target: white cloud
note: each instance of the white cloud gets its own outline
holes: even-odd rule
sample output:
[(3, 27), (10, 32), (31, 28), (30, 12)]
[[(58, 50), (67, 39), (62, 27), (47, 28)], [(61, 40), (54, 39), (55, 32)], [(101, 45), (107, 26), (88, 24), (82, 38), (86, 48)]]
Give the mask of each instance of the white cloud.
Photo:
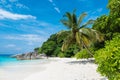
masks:
[(0, 19), (10, 19), (14, 20), (27, 19), (36, 19), (36, 17), (31, 15), (25, 15), (13, 13), (10, 12), (2, 9), (0, 9)]
[(21, 35), (21, 36), (24, 40), (33, 41), (37, 41), (37, 42), (41, 41), (41, 39), (39, 35), (32, 34), (28, 34), (26, 35)]
[(53, 6), (55, 10), (59, 13), (60, 13), (60, 10), (53, 1), (54, 0), (48, 0)]
[(63, 27), (59, 24), (52, 24), (48, 22), (43, 21), (39, 21), (36, 26), (38, 27), (33, 31), (41, 35), (47, 36), (46, 37), (47, 39), (50, 35), (51, 34), (52, 34), (62, 29), (60, 28)]
[(19, 47), (15, 48), (15, 50), (19, 50), (18, 51), (23, 49), (21, 48), (17, 48)]
[(55, 27), (60, 25), (56, 25), (43, 21), (39, 21), (38, 24), (38, 26), (49, 27)]
[(9, 44), (4, 47), (8, 48), (12, 48), (17, 46), (14, 44)]
[(19, 0), (0, 0), (0, 7), (2, 8), (6, 8), (12, 11), (14, 7), (15, 8), (17, 9), (21, 8), (29, 10), (29, 8), (25, 5), (19, 2)]
[(55, 10), (59, 13), (60, 13), (60, 11), (58, 7), (54, 7)]
[(40, 23), (39, 21), (39, 26), (43, 26), (46, 27), (52, 25), (49, 23), (45, 22), (41, 21)]
[(24, 34), (22, 35), (18, 34), (20, 35), (11, 36), (9, 35), (5, 37), (5, 39), (14, 40), (26, 41), (28, 45), (34, 45), (36, 43), (40, 43), (46, 40), (45, 39), (45, 38), (41, 36), (34, 34)]
[(18, 51), (22, 49), (22, 48), (17, 47), (15, 44), (10, 44), (6, 45), (3, 47), (13, 49)]
[(5, 6), (8, 8), (11, 9), (12, 7), (13, 6), (9, 4)]
[[(55, 29), (62, 27), (60, 24), (54, 25), (56, 24), (47, 23), (49, 22), (40, 21), (38, 25), (38, 26), (42, 27), (41, 26), (45, 28), (45, 32), (46, 30), (50, 31), (54, 31), (55, 33)], [(42, 28), (42, 30), (43, 30), (43, 29)]]
[(22, 35), (11, 36), (7, 36), (6, 39), (21, 40), (30, 41), (40, 41), (40, 37), (38, 35), (32, 34), (24, 34)]
[(16, 3), (16, 7), (22, 8), (29, 9), (28, 7), (20, 3)]

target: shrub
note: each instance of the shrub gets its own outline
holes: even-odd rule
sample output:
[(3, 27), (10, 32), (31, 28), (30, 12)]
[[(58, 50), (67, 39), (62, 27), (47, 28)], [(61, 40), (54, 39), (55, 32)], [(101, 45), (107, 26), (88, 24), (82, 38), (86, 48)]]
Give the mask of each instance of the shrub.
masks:
[(57, 55), (57, 56), (61, 58), (65, 57), (65, 54), (61, 52)]
[(104, 76), (108, 77), (109, 80), (120, 80), (120, 34), (116, 36), (110, 41), (106, 41), (105, 47), (97, 51), (96, 52), (96, 53), (94, 57), (95, 57), (96, 62), (98, 65), (97, 71), (99, 72)]
[(77, 59), (85, 58), (89, 58), (90, 56), (90, 54), (86, 51), (88, 50), (84, 49), (78, 52), (77, 53), (75, 56)]

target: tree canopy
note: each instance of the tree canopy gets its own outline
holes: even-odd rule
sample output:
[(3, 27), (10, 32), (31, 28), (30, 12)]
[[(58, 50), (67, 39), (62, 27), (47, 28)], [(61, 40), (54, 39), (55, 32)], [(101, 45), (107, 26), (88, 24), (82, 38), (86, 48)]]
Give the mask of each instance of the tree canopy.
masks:
[(87, 14), (86, 13), (82, 13), (79, 17), (78, 19), (75, 13), (76, 12), (70, 13), (71, 12), (66, 12), (65, 16), (66, 17), (61, 20), (61, 21), (64, 25), (70, 29), (70, 33), (66, 38), (63, 43), (62, 47), (62, 51), (66, 50), (72, 43), (72, 45), (74, 44), (78, 44), (80, 48), (81, 49), (86, 48), (87, 51), (92, 55), (89, 49), (88, 48), (92, 42), (101, 41), (103, 41), (104, 40), (102, 35), (97, 31), (89, 28), (86, 28), (86, 26), (93, 23), (95, 21), (91, 20), (90, 20), (84, 24), (81, 24), (84, 18)]
[(97, 18), (97, 19), (93, 25), (93, 29), (95, 29), (105, 34), (107, 40), (110, 39), (108, 40), (112, 39), (113, 34), (117, 32), (120, 32), (120, 0), (109, 0), (109, 2), (107, 6), (110, 11), (109, 15), (103, 15)]

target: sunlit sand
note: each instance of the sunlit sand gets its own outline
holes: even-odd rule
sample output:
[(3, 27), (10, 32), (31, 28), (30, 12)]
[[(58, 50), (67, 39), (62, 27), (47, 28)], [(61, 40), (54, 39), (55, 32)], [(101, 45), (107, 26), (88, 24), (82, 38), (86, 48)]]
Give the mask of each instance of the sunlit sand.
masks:
[(42, 63), (38, 61), (34, 61), (27, 63), (21, 64), (17, 64), (9, 66), (1, 67), (0, 70), (0, 80), (107, 80), (107, 79), (101, 76), (100, 75), (100, 74), (96, 72), (97, 65), (93, 63), (93, 61), (89, 59), (90, 60), (82, 59), (84, 60), (79, 60), (68, 58), (49, 58), (47, 61)]

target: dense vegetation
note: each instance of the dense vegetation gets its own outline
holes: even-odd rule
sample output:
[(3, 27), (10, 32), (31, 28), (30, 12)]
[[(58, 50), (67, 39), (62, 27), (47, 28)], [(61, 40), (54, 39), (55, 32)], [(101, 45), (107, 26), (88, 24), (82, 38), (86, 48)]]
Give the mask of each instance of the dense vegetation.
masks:
[(116, 36), (110, 41), (106, 41), (105, 48), (100, 49), (97, 51), (96, 52), (95, 59), (98, 65), (98, 71), (103, 75), (108, 77), (109, 79), (110, 80), (119, 80), (120, 78), (120, 34)]
[(109, 10), (110, 8), (110, 13), (107, 15), (103, 15), (98, 18), (97, 19), (94, 24), (93, 27), (93, 29), (95, 29), (105, 34), (106, 38), (106, 40), (108, 40), (112, 39), (114, 33), (119, 32), (120, 32), (120, 0), (109, 0), (109, 2), (107, 6)]
[(73, 44), (73, 45), (69, 47), (69, 49), (63, 52), (62, 50), (61, 52), (61, 49), (63, 42), (66, 37), (66, 36), (70, 34), (70, 31), (61, 31), (57, 33), (50, 36), (50, 37), (47, 41), (43, 43), (42, 47), (38, 49), (39, 54), (40, 53), (44, 53), (48, 56), (54, 56), (65, 57), (69, 57), (74, 56), (74, 55), (78, 49), (76, 44)]
[[(92, 21), (94, 20), (90, 20), (86, 23), (81, 26), (80, 25), (83, 19), (86, 15), (86, 13), (81, 14), (79, 18), (77, 20), (77, 18), (74, 12), (72, 13), (66, 12), (65, 16), (66, 17), (61, 20), (61, 21), (64, 25), (68, 27), (69, 31), (61, 31), (55, 34), (51, 35), (49, 39), (45, 42), (43, 43), (42, 47), (38, 49), (39, 54), (40, 53), (44, 53), (48, 56), (52, 56), (67, 57), (71, 57), (73, 56), (81, 50), (84, 49), (88, 52), (87, 53), (86, 55), (89, 57), (93, 57), (93, 53), (89, 50), (89, 47), (95, 43), (96, 42), (100, 42), (104, 40), (103, 37), (100, 32), (97, 31), (89, 28), (86, 28), (86, 26), (94, 22)], [(78, 57), (81, 58), (87, 58), (85, 57)]]
[[(86, 16), (86, 13), (81, 14), (79, 18), (76, 17), (75, 12), (71, 13), (67, 12), (65, 15), (65, 16), (61, 21), (65, 26), (69, 28), (69, 30), (67, 31), (61, 31), (55, 34), (51, 35), (49, 39), (45, 42), (44, 41), (43, 45), (39, 48), (34, 49), (36, 50), (40, 53), (44, 53), (48, 56), (52, 56), (67, 57), (74, 57), (74, 56), (79, 59), (80, 58), (86, 58), (93, 57), (93, 54), (98, 65), (98, 72), (107, 77), (108, 77), (109, 80), (119, 80), (120, 78), (120, 0), (109, 0), (108, 3), (107, 7), (109, 10), (110, 11), (108, 15), (103, 15), (99, 17), (95, 20), (93, 25), (91, 29), (90, 28), (86, 28), (87, 25), (93, 23), (93, 21), (91, 20), (81, 26), (80, 25), (80, 24), (85, 16)], [(103, 33), (105, 37), (105, 39), (103, 39), (103, 35), (100, 34)]]
[(95, 29), (103, 33), (104, 33), (106, 41), (105, 40), (105, 44), (104, 48), (100, 49), (97, 51), (96, 52), (95, 57), (94, 55), (97, 65), (98, 63), (98, 68), (97, 70), (103, 75), (107, 77), (108, 77), (109, 80), (119, 80), (120, 78), (120, 0), (109, 0), (109, 2), (107, 6), (110, 11), (109, 15), (103, 15), (98, 18), (97, 19), (94, 24), (93, 27), (93, 29)]

